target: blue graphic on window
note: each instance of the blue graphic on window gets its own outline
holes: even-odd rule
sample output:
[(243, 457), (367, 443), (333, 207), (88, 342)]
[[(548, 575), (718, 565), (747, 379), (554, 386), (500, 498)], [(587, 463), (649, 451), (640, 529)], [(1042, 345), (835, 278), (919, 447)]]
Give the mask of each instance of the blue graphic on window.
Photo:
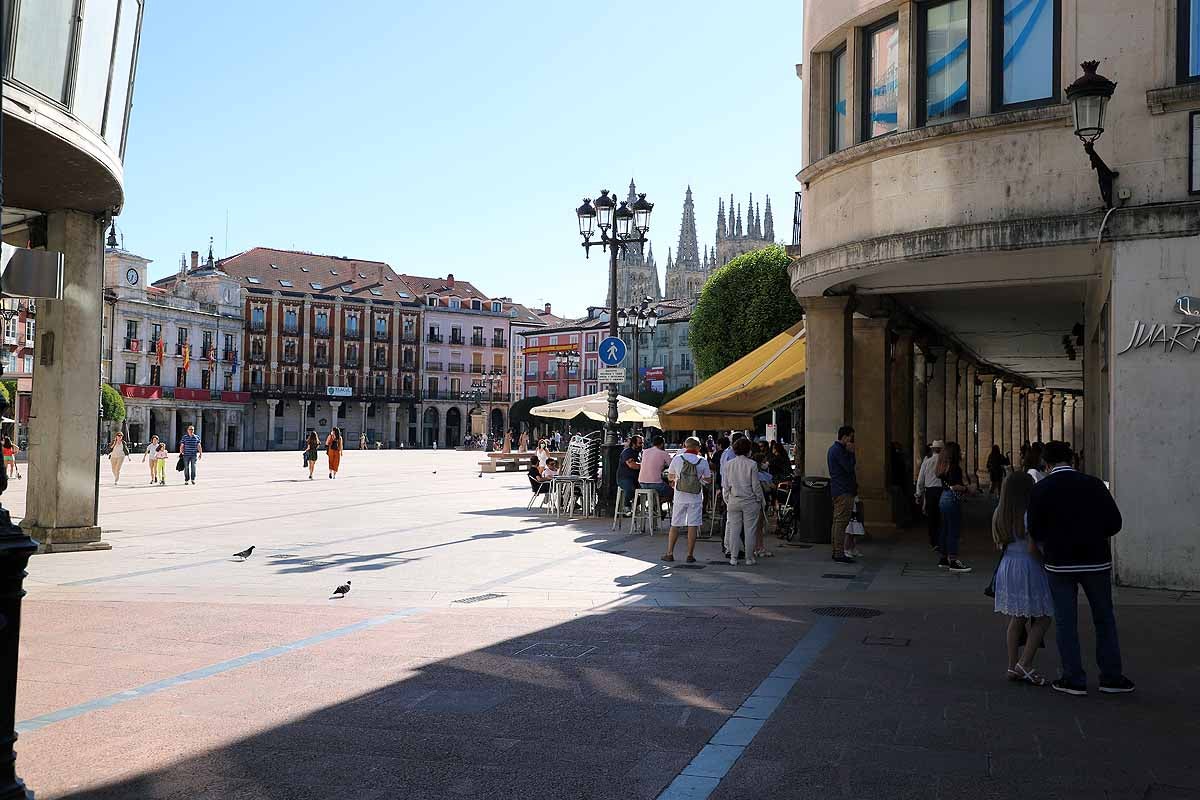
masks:
[(846, 49), (842, 49), (832, 57), (830, 76), (833, 101), (833, 115), (831, 121), (831, 150), (835, 151), (847, 146), (846, 101), (844, 83), (846, 55)]
[(1003, 54), (1002, 66), (1003, 76), (1002, 103), (1007, 105), (1050, 98), (1055, 94), (1053, 83), (1054, 35), (1053, 6), (1051, 0), (1004, 0), (1003, 31)]
[(1189, 44), (1188, 73), (1190, 77), (1200, 77), (1200, 0), (1190, 0), (1189, 11)]
[(871, 32), (868, 43), (870, 88), (867, 99), (869, 125), (866, 133), (869, 138), (892, 132), (897, 129), (898, 69), (898, 26), (894, 23)]
[(926, 65), (925, 98), (925, 119), (928, 124), (968, 115), (969, 109), (968, 71), (968, 0), (954, 0), (925, 10), (925, 59)]

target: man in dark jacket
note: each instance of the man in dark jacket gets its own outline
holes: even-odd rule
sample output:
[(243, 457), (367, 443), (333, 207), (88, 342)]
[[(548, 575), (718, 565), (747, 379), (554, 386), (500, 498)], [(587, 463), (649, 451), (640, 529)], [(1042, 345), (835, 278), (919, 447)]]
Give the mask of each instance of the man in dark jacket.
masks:
[(843, 426), (839, 429), (837, 441), (832, 444), (827, 453), (827, 462), (830, 478), (830, 487), (833, 504), (833, 520), (831, 532), (832, 560), (841, 563), (856, 563), (853, 558), (846, 556), (844, 549), (845, 534), (853, 513), (854, 499), (857, 493), (855, 443), (855, 432), (851, 426)]
[(1082, 587), (1090, 607), (1096, 633), (1097, 661), (1100, 671), (1099, 690), (1104, 693), (1134, 692), (1134, 683), (1123, 674), (1111, 589), (1112, 560), (1109, 539), (1121, 530), (1122, 518), (1111, 493), (1099, 479), (1074, 470), (1071, 446), (1064, 442), (1055, 441), (1047, 444), (1043, 453), (1050, 472), (1032, 489), (1027, 514), (1027, 528), (1030, 535), (1041, 547), (1055, 610), (1056, 640), (1062, 663), (1062, 676), (1051, 684), (1056, 691), (1079, 696), (1087, 694), (1086, 674), (1082, 662), (1077, 625), (1077, 588)]

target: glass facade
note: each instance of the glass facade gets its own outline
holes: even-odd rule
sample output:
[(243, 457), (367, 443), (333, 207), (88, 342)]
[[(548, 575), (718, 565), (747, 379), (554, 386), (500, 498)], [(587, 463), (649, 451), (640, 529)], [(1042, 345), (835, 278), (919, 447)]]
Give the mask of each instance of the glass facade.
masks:
[(1001, 104), (1006, 106), (1050, 100), (1056, 96), (1055, 79), (1057, 53), (1056, 30), (1057, 0), (1003, 0), (999, 7), (1002, 15), (1000, 22), (1001, 38), (1000, 60), (1001, 82)]
[(1181, 55), (1181, 78), (1188, 80), (1200, 79), (1200, 0), (1179, 0), (1180, 18), (1179, 22), (1182, 34), (1179, 39), (1184, 51)]
[(830, 152), (842, 149), (848, 145), (848, 129), (846, 118), (847, 109), (845, 85), (846, 79), (846, 50), (844, 46), (832, 54), (830, 65)]
[(882, 25), (868, 30), (865, 34), (865, 74), (869, 80), (864, 82), (864, 139), (868, 139), (897, 130), (898, 68), (899, 29), (895, 19)]
[(78, 119), (103, 137), (113, 151), (122, 152), (130, 95), (136, 61), (143, 0), (38, 0), (9, 0), (4, 3), (6, 33), (15, 20), (16, 31), (8, 38), (12, 43), (11, 63), (5, 66), (4, 77), (65, 107)]
[(924, 122), (929, 124), (967, 116), (969, 112), (969, 69), (968, 0), (952, 0), (938, 5), (923, 7), (922, 31), (924, 48), (921, 54), (923, 75), (923, 95), (921, 99)]

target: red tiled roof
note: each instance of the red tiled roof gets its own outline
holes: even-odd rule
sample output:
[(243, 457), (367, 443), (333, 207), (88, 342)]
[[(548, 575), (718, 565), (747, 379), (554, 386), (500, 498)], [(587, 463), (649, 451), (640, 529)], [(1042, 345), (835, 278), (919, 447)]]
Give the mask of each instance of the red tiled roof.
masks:
[(420, 303), (420, 297), (389, 265), (384, 262), (261, 247), (257, 247), (219, 261), (217, 266), (249, 289), (347, 296), (393, 302)]
[(424, 298), (428, 295), (433, 294), (441, 298), (455, 297), (462, 299), (476, 299), (489, 302), (493, 299), (483, 293), (468, 281), (456, 279), (452, 276), (442, 277), (429, 277), (401, 274), (400, 276), (411, 288), (418, 297)]

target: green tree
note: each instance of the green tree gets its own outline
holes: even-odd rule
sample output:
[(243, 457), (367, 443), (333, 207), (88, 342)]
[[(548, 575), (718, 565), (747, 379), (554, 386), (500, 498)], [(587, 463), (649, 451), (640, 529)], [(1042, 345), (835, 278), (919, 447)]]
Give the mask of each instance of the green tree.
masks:
[(11, 395), (7, 386), (7, 381), (3, 382), (0, 382), (0, 411), (8, 411), (10, 408), (15, 411), (15, 404), (13, 401), (13, 393)]
[(782, 246), (772, 246), (740, 255), (716, 271), (705, 284), (691, 319), (689, 336), (696, 369), (701, 379), (708, 378), (763, 344), (801, 319), (802, 309), (791, 291), (788, 270), (789, 260)]
[(538, 397), (526, 397), (515, 402), (511, 407), (509, 413), (510, 426), (514, 430), (519, 430), (522, 423), (528, 426), (541, 422), (547, 422), (542, 418), (533, 418), (530, 412), (535, 407), (548, 404), (548, 400)]
[(110, 384), (101, 384), (101, 401), (104, 420), (118, 425), (126, 418), (126, 408), (122, 397)]

